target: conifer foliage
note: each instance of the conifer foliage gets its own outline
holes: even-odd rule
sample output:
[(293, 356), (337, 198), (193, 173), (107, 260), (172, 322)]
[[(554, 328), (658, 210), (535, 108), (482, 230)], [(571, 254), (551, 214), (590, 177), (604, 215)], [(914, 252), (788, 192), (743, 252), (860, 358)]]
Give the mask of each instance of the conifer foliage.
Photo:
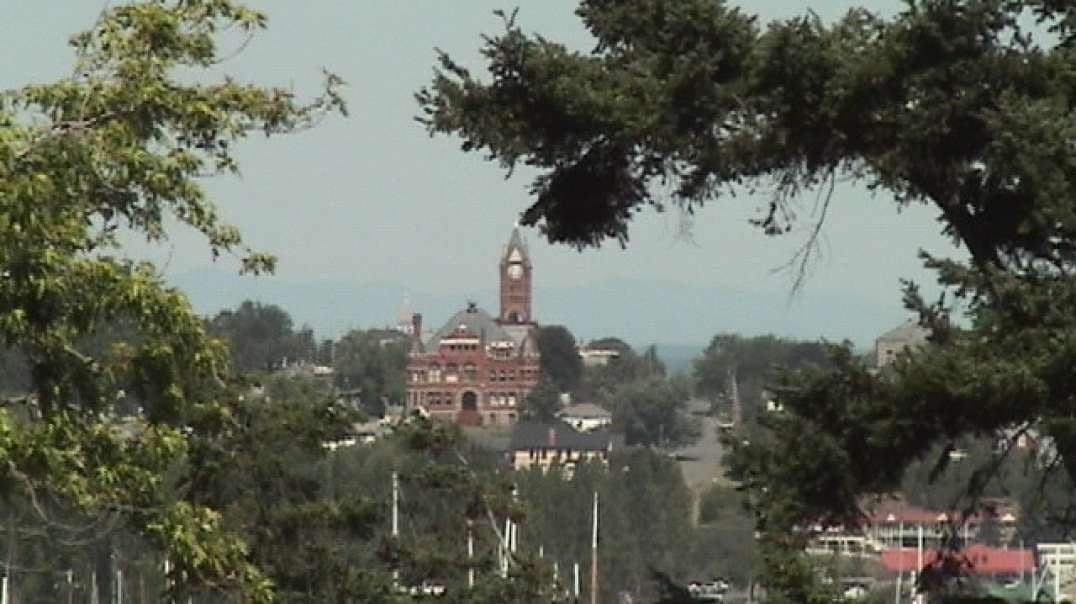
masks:
[[(576, 13), (596, 41), (592, 49), (576, 50), (544, 37), (528, 35), (513, 15), (503, 15), (504, 29), (481, 46), (490, 73), (483, 79), (441, 53), (434, 82), (417, 94), (428, 131), (459, 136), (464, 151), (481, 151), (508, 170), (521, 165), (538, 170), (524, 222), (539, 226), (551, 241), (587, 247), (611, 238), (625, 243), (631, 218), (646, 206), (672, 205), (686, 211), (741, 190), (769, 191), (770, 203), (753, 223), (770, 235), (786, 233), (802, 192), (821, 190), (824, 210), (839, 179), (890, 195), (897, 205), (926, 204), (935, 209), (945, 233), (968, 254), (955, 259), (921, 255), (948, 295), (935, 303), (923, 300), (915, 284), (906, 284), (902, 299), (931, 332), (931, 347), (876, 374), (844, 348), (834, 349), (833, 366), (806, 372), (774, 392), (785, 411), (767, 419), (766, 433), (737, 448), (733, 469), (752, 499), (764, 540), (780, 546), (796, 544), (794, 526), (828, 520), (841, 523), (857, 516), (865, 495), (894, 491), (909, 463), (965, 434), (1002, 435), (997, 455), (1004, 456), (1017, 434), (1031, 434), (1048, 443), (1046, 466), (1076, 474), (1076, 388), (1071, 369), (1076, 363), (1076, 165), (1074, 159), (1076, 12), (1068, 3), (1037, 0), (910, 0), (892, 17), (857, 8), (829, 24), (812, 15), (767, 23), (721, 0), (581, 0)], [(968, 482), (961, 504), (973, 509), (992, 466), (988, 464)], [(771, 556), (774, 568), (793, 569), (797, 565)]]

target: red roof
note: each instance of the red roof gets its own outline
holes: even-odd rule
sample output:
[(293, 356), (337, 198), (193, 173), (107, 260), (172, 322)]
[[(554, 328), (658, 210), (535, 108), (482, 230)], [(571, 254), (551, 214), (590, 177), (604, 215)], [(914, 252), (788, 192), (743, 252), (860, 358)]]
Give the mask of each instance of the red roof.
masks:
[[(897, 502), (890, 501), (877, 506), (868, 514), (871, 524), (896, 524), (901, 523), (913, 525), (920, 524), (942, 524), (954, 521), (959, 524), (964, 517), (961, 512), (929, 509)], [(976, 513), (966, 518), (969, 522), (976, 523), (980, 521), (980, 514)]]
[[(981, 575), (1004, 574), (1017, 574), (1022, 571), (1029, 572), (1035, 567), (1033, 551), (1026, 549), (1002, 549), (976, 544), (957, 552), (950, 554), (962, 563), (969, 573)], [(894, 572), (907, 572), (917, 570), (918, 550), (910, 548), (884, 550), (880, 560), (887, 571)], [(939, 550), (927, 550), (922, 553), (923, 566), (933, 565), (939, 558)]]

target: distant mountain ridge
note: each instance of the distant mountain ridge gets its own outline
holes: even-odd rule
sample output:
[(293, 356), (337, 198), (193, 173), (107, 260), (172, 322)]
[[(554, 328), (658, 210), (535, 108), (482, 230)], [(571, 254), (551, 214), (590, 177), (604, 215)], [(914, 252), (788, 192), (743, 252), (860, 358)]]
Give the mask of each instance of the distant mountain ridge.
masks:
[[(850, 340), (860, 347), (871, 345), (875, 336), (904, 321), (907, 316), (896, 299), (886, 305), (841, 293), (807, 291), (791, 301), (786, 294), (746, 291), (655, 280), (610, 277), (591, 284), (568, 287), (535, 288), (535, 316), (541, 324), (565, 324), (578, 338), (589, 339), (614, 335), (638, 347), (658, 343), (679, 366), (692, 349), (700, 351), (716, 333), (733, 332), (745, 335), (771, 334), (806, 339)], [(472, 299), (491, 312), (496, 312), (497, 292), (489, 287), (461, 293), (433, 293), (414, 290), (395, 283), (357, 283), (338, 281), (293, 282), (273, 277), (243, 277), (216, 270), (204, 270), (174, 274), (168, 280), (187, 294), (198, 311), (210, 315), (248, 299), (275, 304), (288, 311), (297, 325), (310, 325), (320, 337), (336, 337), (353, 328), (384, 327), (395, 323), (399, 307), (406, 294), (414, 311), (422, 313), (427, 327), (435, 328)]]

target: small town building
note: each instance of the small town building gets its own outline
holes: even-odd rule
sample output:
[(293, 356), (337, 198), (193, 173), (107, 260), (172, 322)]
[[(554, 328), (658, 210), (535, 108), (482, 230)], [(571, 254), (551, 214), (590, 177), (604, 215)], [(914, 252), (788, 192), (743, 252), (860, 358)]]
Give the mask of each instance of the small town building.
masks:
[(587, 345), (578, 348), (578, 354), (584, 367), (590, 367), (607, 366), (613, 359), (620, 357), (620, 352), (614, 349), (602, 348), (595, 348)]
[(887, 501), (874, 508), (865, 518), (861, 525), (853, 527), (832, 526), (828, 527), (816, 526), (811, 528), (812, 536), (808, 549), (809, 554), (837, 554), (849, 556), (877, 556), (880, 552), (891, 549), (918, 548), (920, 541), (925, 549), (935, 549), (943, 546), (949, 535), (955, 534), (962, 546), (969, 546), (979, 541), (983, 525), (989, 518), (995, 525), (998, 537), (1005, 542), (1015, 535), (1018, 511), (1011, 506), (1000, 506), (992, 515), (974, 514), (965, 517), (960, 512), (927, 509), (898, 501)]
[(414, 313), (411, 326), (412, 344), (407, 366), (408, 382), (406, 405), (410, 409), (423, 409), (430, 417), (472, 426), (510, 426), (517, 421), (520, 408), (526, 396), (537, 383), (539, 375), (539, 354), (535, 337), (536, 324), (532, 315), (532, 266), (529, 255), (518, 229), (514, 229), (500, 260), (500, 312), (495, 318), (472, 302), (454, 315), (428, 339), (423, 336), (421, 315)]
[(881, 368), (894, 361), (901, 352), (912, 352), (925, 346), (928, 340), (929, 332), (915, 321), (908, 321), (900, 326), (885, 333), (877, 338), (875, 344), (875, 359), (876, 367)]
[(604, 408), (592, 403), (580, 403), (565, 407), (556, 414), (559, 419), (581, 432), (587, 432), (602, 429), (612, 425), (612, 414)]
[(545, 423), (524, 421), (517, 424), (513, 429), (509, 449), (509, 459), (514, 470), (525, 470), (535, 466), (547, 470), (557, 466), (569, 472), (573, 471), (576, 465), (588, 461), (597, 460), (607, 463), (612, 450), (612, 438), (610, 433), (603, 430), (588, 432), (580, 432), (562, 422)]

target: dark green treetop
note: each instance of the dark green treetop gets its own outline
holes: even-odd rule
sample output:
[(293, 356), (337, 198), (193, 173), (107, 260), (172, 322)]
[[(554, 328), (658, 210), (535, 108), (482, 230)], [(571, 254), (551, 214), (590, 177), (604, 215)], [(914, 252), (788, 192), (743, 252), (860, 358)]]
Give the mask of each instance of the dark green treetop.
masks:
[(540, 355), (541, 371), (564, 393), (572, 390), (578, 385), (583, 370), (582, 363), (577, 351), (575, 338), (566, 327), (559, 325), (540, 326), (537, 332), (536, 341)]

